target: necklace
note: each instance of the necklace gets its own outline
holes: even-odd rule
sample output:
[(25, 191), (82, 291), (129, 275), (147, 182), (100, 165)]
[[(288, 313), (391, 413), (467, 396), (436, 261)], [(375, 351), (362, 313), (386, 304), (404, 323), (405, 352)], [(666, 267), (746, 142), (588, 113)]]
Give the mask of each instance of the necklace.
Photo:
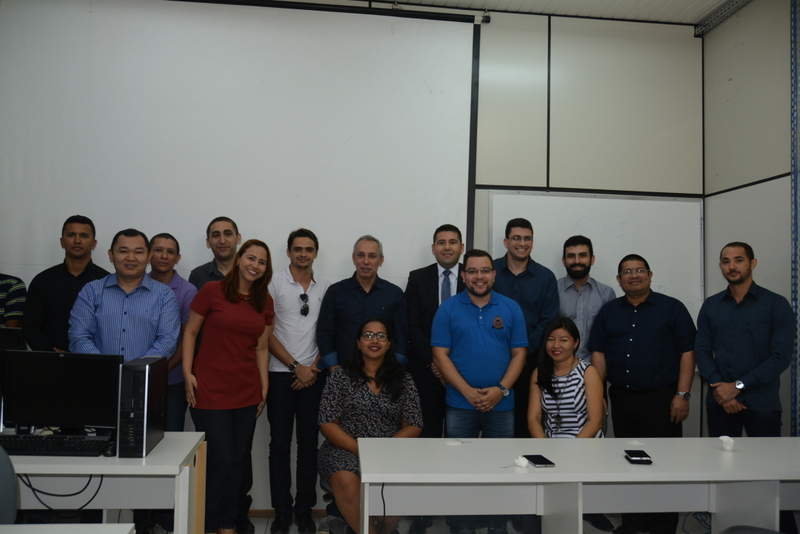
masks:
[(243, 301), (249, 301), (250, 299), (250, 295), (248, 294), (244, 294), (237, 292), (238, 298)]
[[(563, 394), (567, 387), (566, 379), (577, 366), (579, 359), (573, 356), (574, 360), (568, 372), (562, 376), (552, 375), (553, 382), (554, 398), (556, 405), (556, 414), (553, 418), (556, 425), (555, 433), (559, 433), (561, 429), (561, 424), (563, 419), (560, 412), (561, 402), (563, 399)], [(556, 384), (561, 384), (561, 379), (564, 378), (564, 385), (559, 388), (556, 388)]]

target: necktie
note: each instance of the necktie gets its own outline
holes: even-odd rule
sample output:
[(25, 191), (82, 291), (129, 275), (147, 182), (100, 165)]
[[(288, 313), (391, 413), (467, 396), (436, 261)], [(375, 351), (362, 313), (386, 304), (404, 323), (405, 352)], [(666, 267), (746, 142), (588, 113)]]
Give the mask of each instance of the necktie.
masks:
[(451, 297), (451, 285), (450, 280), (451, 270), (444, 270), (443, 273), (444, 276), (441, 289), (441, 302), (443, 302)]

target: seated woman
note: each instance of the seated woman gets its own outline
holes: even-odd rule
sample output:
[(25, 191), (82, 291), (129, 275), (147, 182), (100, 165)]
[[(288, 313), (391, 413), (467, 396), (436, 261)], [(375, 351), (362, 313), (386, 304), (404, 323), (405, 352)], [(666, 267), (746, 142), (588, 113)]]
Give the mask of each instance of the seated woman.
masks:
[[(321, 478), (330, 482), (336, 503), (345, 520), (356, 533), (360, 534), (360, 468), (357, 439), (363, 437), (418, 437), (423, 427), (418, 393), (411, 377), (398, 362), (391, 344), (392, 340), (389, 329), (382, 319), (370, 319), (361, 325), (357, 332), (355, 356), (350, 363), (343, 364), (332, 372), (324, 388), (319, 413), (320, 431), (326, 439), (318, 452), (318, 465)], [(370, 521), (369, 534), (391, 534), (398, 519), (387, 517), (384, 522)]]
[(546, 327), (543, 337), (545, 341), (540, 350), (539, 368), (532, 374), (528, 416), (528, 428), (533, 438), (585, 438), (602, 437), (603, 399), (603, 385), (599, 374), (595, 368), (577, 358), (576, 351), (580, 343), (579, 330), (570, 318), (561, 317), (553, 320)]

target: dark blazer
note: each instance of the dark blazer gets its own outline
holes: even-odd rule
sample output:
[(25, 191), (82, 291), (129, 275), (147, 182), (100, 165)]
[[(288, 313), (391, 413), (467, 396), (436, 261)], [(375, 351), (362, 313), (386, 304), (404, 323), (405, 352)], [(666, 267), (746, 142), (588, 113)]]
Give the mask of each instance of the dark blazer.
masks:
[[(439, 382), (429, 370), (429, 366), (432, 360), (431, 339), (432, 322), (439, 306), (439, 294), (440, 290), (437, 263), (410, 272), (405, 293), (407, 305), (409, 334), (410, 341), (407, 353), (409, 358), (408, 371), (416, 378), (433, 378), (438, 385)], [(464, 266), (459, 263), (457, 277), (457, 292), (462, 292), (465, 288), (461, 275)]]

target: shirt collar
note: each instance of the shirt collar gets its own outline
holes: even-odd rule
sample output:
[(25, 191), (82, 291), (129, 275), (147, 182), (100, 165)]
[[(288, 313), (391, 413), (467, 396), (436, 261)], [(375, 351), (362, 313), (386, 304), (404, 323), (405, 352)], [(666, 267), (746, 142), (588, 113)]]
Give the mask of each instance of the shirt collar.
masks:
[[(298, 284), (299, 286), (299, 283), (295, 281), (291, 273), (291, 271), (289, 267), (287, 267), (284, 271), (287, 282), (291, 284)], [(316, 284), (316, 280), (315, 279), (312, 270), (312, 274), (311, 285), (315, 285)]]
[[(472, 305), (477, 307), (472, 301), (469, 295), (468, 289), (456, 294), (455, 298), (459, 298), (462, 304)], [(491, 290), (490, 300), (484, 307), (484, 308), (488, 306), (497, 305), (497, 300), (495, 291)]]
[[(361, 288), (361, 285), (357, 279), (357, 275), (354, 271), (354, 273), (350, 280), (351, 282), (351, 287), (356, 288)], [(384, 281), (378, 276), (375, 281), (370, 291), (374, 288), (381, 289), (384, 287)]]
[[(508, 255), (508, 251), (506, 254), (496, 260), (496, 267), (500, 268), (497, 270), (506, 270), (510, 271), (508, 268), (508, 263), (507, 259)], [(534, 276), (535, 276), (535, 268), (536, 264), (532, 257), (529, 255), (526, 269), (522, 272), (527, 272)]]
[[(148, 291), (152, 289), (152, 287), (155, 282), (146, 272), (144, 276), (140, 283), (133, 291), (137, 290), (142, 287), (148, 290)], [(109, 287), (116, 286), (122, 289), (118, 282), (116, 273), (115, 272), (108, 275), (104, 283), (104, 287)]]
[[(742, 300), (746, 298), (752, 298), (758, 300), (759, 295), (762, 289), (753, 281), (750, 287)], [(722, 300), (726, 298), (734, 299), (730, 292), (730, 286), (729, 286), (720, 294), (719, 299)]]
[[(565, 288), (568, 289), (574, 288), (577, 292), (578, 290), (577, 286), (574, 280), (567, 275), (565, 278), (567, 281)], [(588, 287), (594, 288), (594, 281), (590, 275), (589, 277), (583, 285)]]

